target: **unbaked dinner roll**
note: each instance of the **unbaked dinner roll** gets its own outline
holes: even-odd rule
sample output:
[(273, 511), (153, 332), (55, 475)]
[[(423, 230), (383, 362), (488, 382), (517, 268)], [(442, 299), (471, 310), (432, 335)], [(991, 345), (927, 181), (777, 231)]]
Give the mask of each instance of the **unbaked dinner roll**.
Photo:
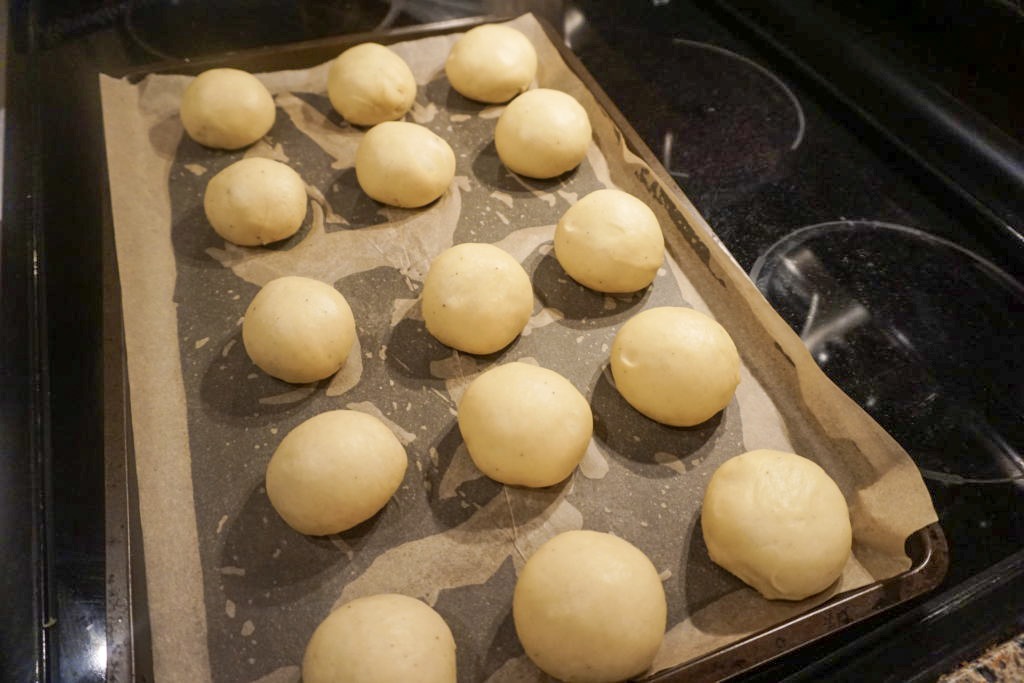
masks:
[(625, 192), (614, 189), (601, 189), (588, 194), (567, 210), (557, 224), (554, 240), (554, 252), (559, 263), (571, 277), (582, 285), (601, 292), (614, 293), (634, 292), (650, 285), (662, 264), (664, 256), (664, 241), (659, 222), (651, 209), (639, 199)]
[(463, 243), (447, 249), (434, 259), (425, 278), (422, 296), (422, 312), (428, 332), (443, 344), (472, 354), (488, 354), (496, 352), (510, 344), (522, 331), (529, 321), (533, 307), (533, 292), (529, 277), (518, 261), (499, 247), (482, 243)]
[(640, 312), (625, 323), (616, 335), (611, 350), (611, 368), (616, 387), (627, 402), (647, 417), (670, 426), (692, 426), (705, 422), (728, 405), (739, 382), (739, 357), (735, 345), (726, 330), (714, 320), (692, 309), (679, 307), (659, 307)]
[(535, 77), (537, 68), (537, 54), (531, 42), (520, 32), (507, 26), (498, 24), (485, 24), (469, 30), (453, 45), (445, 64), (445, 71), (451, 85), (457, 92), (470, 99), (487, 103), (502, 103), (527, 90)]
[(249, 246), (268, 244), (290, 237), (300, 228), (307, 212), (306, 186), (300, 175), (286, 164), (266, 158), (252, 157), (235, 162), (216, 174), (207, 185), (204, 196), (204, 211), (212, 227), (223, 238), (235, 244)]
[(650, 666), (663, 638), (666, 625), (667, 605), (663, 587), (656, 568), (643, 552), (626, 541), (607, 533), (581, 530), (561, 533), (541, 546), (528, 560), (519, 575), (513, 597), (513, 618), (517, 634), (527, 655), (540, 669), (557, 679), (582, 683), (610, 683), (627, 679), (642, 673)]
[(477, 377), (469, 384), (458, 406), (458, 425), (471, 459), (486, 476), (505, 484), (541, 487), (554, 485), (569, 476), (584, 456), (593, 432), (593, 416), (588, 402), (572, 383), (555, 371), (521, 362), (513, 362), (490, 369)]
[(350, 123), (361, 126), (370, 126), (386, 121), (398, 120), (410, 109), (415, 99), (417, 86), (411, 70), (402, 58), (385, 46), (375, 43), (364, 43), (345, 50), (329, 66), (327, 86), (328, 95), (333, 107)]
[(277, 448), (268, 465), (266, 475), (267, 494), (274, 508), (289, 526), (303, 534), (324, 535), (345, 531), (370, 518), (385, 506), (401, 484), (407, 467), (407, 453), (395, 435), (381, 420), (368, 414), (349, 410), (336, 410), (319, 414), (303, 422), (288, 433)]
[(343, 366), (357, 338), (352, 310), (343, 296), (331, 286), (316, 280), (295, 276), (286, 276), (267, 283), (253, 299), (246, 312), (242, 328), (243, 344), (251, 360), (267, 374), (287, 382), (306, 383), (321, 380), (335, 373)]
[(353, 600), (337, 608), (317, 627), (307, 646), (302, 663), (302, 683), (456, 683), (456, 645), (449, 627), (438, 613), (421, 601), (403, 595), (379, 594)]
[(543, 179), (558, 176), (577, 167), (585, 157), (591, 140), (591, 127), (586, 111), (572, 96), (560, 91), (548, 89), (529, 90), (515, 98), (500, 116), (495, 131), (495, 143), (498, 156), (509, 170), (528, 177)]
[(365, 193), (379, 202), (403, 208), (417, 208), (434, 201), (446, 191), (454, 178), (456, 157), (447, 142), (425, 127), (414, 123), (393, 121), (376, 125), (365, 134), (357, 149), (355, 167), (358, 183)]
[(814, 462), (795, 454), (770, 450), (755, 450), (732, 458), (721, 465), (712, 476), (705, 495), (701, 515), (702, 531), (711, 559), (770, 599), (799, 600), (823, 591), (839, 578), (851, 552), (852, 534), (848, 508), (842, 492), (825, 471)]
[(189, 136), (198, 143), (208, 147), (232, 150), (247, 146), (262, 138), (273, 126), (276, 114), (273, 98), (265, 86), (254, 76), (245, 71), (229, 68), (216, 68), (201, 73), (188, 85), (183, 94), (180, 109), (181, 122)]

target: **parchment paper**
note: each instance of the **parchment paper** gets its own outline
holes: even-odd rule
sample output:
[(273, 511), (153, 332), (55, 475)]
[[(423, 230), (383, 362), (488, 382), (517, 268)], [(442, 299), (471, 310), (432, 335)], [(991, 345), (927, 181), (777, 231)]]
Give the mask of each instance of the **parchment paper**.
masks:
[[(937, 519), (917, 470), (899, 446), (823, 376), (796, 337), (760, 296), (691, 205), (627, 148), (619, 130), (561, 58), (532, 16), (510, 22), (533, 41), (540, 55), (539, 85), (567, 91), (585, 105), (594, 127), (594, 142), (580, 169), (554, 181), (528, 181), (504, 171), (491, 140), (500, 107), (472, 103), (450, 90), (442, 66), (455, 34), (393, 45), (412, 67), (420, 89), (410, 116), (447, 139), (457, 154), (457, 177), (444, 197), (423, 210), (401, 210), (378, 205), (358, 190), (353, 158), (363, 130), (348, 126), (332, 111), (325, 94), (326, 66), (259, 75), (276, 97), (278, 121), (265, 139), (243, 152), (205, 150), (183, 134), (177, 112), (186, 76), (150, 76), (137, 83), (100, 76), (124, 321), (155, 671), (158, 681), (298, 681), (304, 644), (333, 606), (363, 595), (392, 590), (424, 599), (444, 616), (457, 638), (460, 681), (545, 681), (524, 655), (515, 637), (510, 605), (517, 572), (536, 547), (560, 531), (583, 528), (611, 531), (643, 549), (661, 572), (669, 602), (669, 631), (654, 670), (681, 663), (808, 609), (835, 593), (895, 575), (910, 565), (902, 550), (906, 536)], [(836, 479), (850, 503), (855, 532), (855, 553), (834, 589), (801, 603), (767, 602), (709, 560), (698, 526), (700, 500), (709, 475), (727, 457), (762, 446), (790, 450), (815, 459)], [(466, 384), (480, 371), (511, 359), (535, 362), (563, 373), (591, 400), (596, 435), (579, 470), (564, 484), (538, 491), (502, 486), (478, 474), (465, 452), (455, 421), (455, 407)], [(278, 442), (291, 428), (320, 411), (341, 408), (359, 409), (385, 419), (406, 446), (411, 464), (399, 493), (379, 515), (349, 532), (325, 538), (304, 537), (283, 524), (270, 505), (263, 486), (265, 466)], [(732, 333), (743, 358), (737, 398), (717, 417), (693, 429), (673, 429), (643, 418), (617, 395), (607, 369), (608, 346), (620, 324), (639, 311), (657, 305), (686, 305), (713, 315)], [(417, 301), (428, 264), (442, 249), (464, 241), (494, 242), (518, 258), (533, 278), (536, 312), (521, 338), (494, 356), (474, 357), (445, 348), (426, 334)], [(341, 373), (316, 385), (292, 386), (268, 377), (250, 363), (241, 344), (240, 325), (245, 309), (262, 284), (289, 273), (331, 282), (349, 299), (357, 320), (359, 343)], [(550, 253), (555, 222), (574, 201), (599, 187), (619, 187), (648, 201), (664, 227), (670, 255), (651, 288), (633, 296), (602, 296), (572, 282)], [(201, 201), (207, 180), (228, 164), (252, 154), (286, 161), (303, 176), (312, 197), (306, 223), (296, 236), (270, 248), (240, 248), (220, 240), (205, 221)]]

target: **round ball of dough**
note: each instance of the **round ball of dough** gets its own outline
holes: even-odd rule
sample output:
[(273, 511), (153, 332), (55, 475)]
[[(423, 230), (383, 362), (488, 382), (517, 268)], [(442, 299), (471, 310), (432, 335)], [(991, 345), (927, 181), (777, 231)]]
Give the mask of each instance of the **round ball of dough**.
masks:
[(529, 320), (533, 310), (533, 290), (528, 276), (518, 261), (506, 252), (494, 245), (481, 243), (463, 243), (447, 249), (434, 259), (425, 278), (422, 297), (422, 310), (427, 331), (443, 344), (472, 354), (490, 354), (505, 348), (522, 332)]
[(554, 245), (556, 259), (570, 276), (582, 285), (601, 292), (614, 293), (634, 292), (648, 286), (653, 280), (664, 259), (664, 241), (659, 222), (651, 209), (643, 202), (630, 194), (614, 189), (601, 189), (586, 195), (563, 214), (556, 227)]
[(445, 63), (445, 71), (451, 85), (457, 92), (470, 99), (487, 103), (502, 103), (527, 90), (535, 77), (537, 68), (537, 54), (531, 42), (519, 31), (504, 25), (486, 24), (468, 30), (453, 46)]
[(335, 373), (343, 366), (356, 339), (355, 323), (352, 312), (345, 298), (329, 284), (303, 277), (287, 276), (268, 282), (253, 299), (246, 312), (242, 328), (243, 344), (251, 360), (267, 374), (290, 383), (307, 383), (323, 379)]
[(507, 168), (516, 173), (529, 177), (543, 179), (558, 176), (578, 166), (585, 157), (591, 138), (591, 126), (585, 110), (574, 98), (564, 92), (548, 89), (529, 90), (514, 99), (500, 116), (495, 131), (495, 143), (498, 156)]
[(211, 226), (224, 239), (238, 245), (251, 246), (272, 243), (289, 237), (300, 229), (307, 212), (306, 186), (300, 175), (287, 165), (270, 159), (253, 157), (235, 162), (214, 176), (207, 185), (204, 197), (204, 209)]
[(770, 599), (801, 600), (824, 590), (839, 578), (851, 552), (852, 534), (847, 504), (840, 489), (824, 470), (814, 462), (795, 454), (770, 450), (755, 450), (729, 459), (716, 470), (709, 483), (703, 502), (701, 517), (702, 531), (711, 559)]
[(406, 122), (385, 122), (373, 127), (364, 136), (357, 149), (355, 167), (358, 184), (368, 196), (382, 203), (403, 208), (417, 208), (434, 201), (446, 191), (455, 175), (455, 155), (446, 141), (422, 125)]
[(588, 402), (572, 383), (555, 371), (529, 364), (514, 362), (493, 368), (481, 374), (469, 384), (458, 406), (458, 425), (471, 459), (486, 476), (505, 484), (535, 487), (552, 486), (568, 477), (584, 456), (593, 432), (593, 416)]
[(616, 387), (627, 402), (647, 417), (670, 426), (692, 426), (705, 422), (728, 405), (739, 382), (739, 357), (735, 345), (726, 330), (714, 320), (692, 309), (679, 307), (660, 307), (644, 311), (631, 318), (617, 333), (611, 349), (611, 368)]
[(334, 610), (315, 630), (307, 646), (302, 664), (302, 683), (410, 683), (456, 683), (456, 645), (450, 630), (442, 617), (423, 602), (407, 596), (394, 594), (379, 594), (353, 600)]
[(319, 414), (303, 422), (288, 433), (277, 448), (268, 465), (266, 475), (267, 494), (274, 508), (289, 526), (303, 534), (324, 535), (345, 531), (367, 520), (383, 508), (400, 486), (406, 470), (408, 459), (404, 448), (390, 429), (380, 420), (364, 413), (348, 410), (336, 410)]
[(336, 111), (350, 123), (362, 126), (371, 126), (386, 121), (391, 121), (401, 118), (411, 107), (415, 99), (417, 86), (413, 74), (404, 60), (387, 47), (376, 43), (364, 43), (345, 50), (331, 63), (328, 74), (327, 89), (329, 98)]
[(666, 598), (657, 570), (644, 553), (628, 542), (610, 534), (583, 530), (562, 533), (542, 545), (526, 563), (519, 575), (513, 598), (513, 615), (516, 631), (527, 655), (543, 671), (557, 679), (582, 683), (608, 683), (625, 680), (642, 673), (650, 666), (664, 636), (667, 614)]
[(180, 116), (184, 127), (189, 136), (198, 143), (208, 147), (232, 150), (248, 146), (263, 137), (274, 124), (276, 112), (274, 101), (266, 87), (253, 75), (241, 70), (229, 68), (216, 68), (201, 73), (188, 85), (183, 94), (180, 109)]

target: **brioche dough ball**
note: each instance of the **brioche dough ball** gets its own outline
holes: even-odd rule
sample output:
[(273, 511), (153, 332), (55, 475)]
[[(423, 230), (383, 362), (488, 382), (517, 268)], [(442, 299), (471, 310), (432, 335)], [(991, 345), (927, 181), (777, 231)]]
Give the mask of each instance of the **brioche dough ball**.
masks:
[(345, 531), (370, 518), (385, 506), (403, 481), (408, 459), (404, 448), (390, 429), (378, 418), (352, 410), (335, 410), (316, 415), (291, 430), (280, 443), (268, 465), (266, 475), (267, 494), (273, 506), (288, 525), (303, 534), (324, 535)]
[(403, 595), (379, 594), (353, 600), (334, 610), (315, 630), (307, 646), (302, 664), (302, 683), (456, 683), (456, 645), (449, 627), (438, 613), (421, 601)]
[(364, 43), (345, 50), (329, 66), (327, 85), (328, 95), (333, 107), (351, 124), (368, 126), (401, 118), (411, 107), (415, 99), (417, 86), (411, 70), (402, 58), (385, 46), (375, 43)]
[(729, 459), (716, 470), (710, 481), (704, 498), (701, 516), (702, 531), (711, 559), (770, 599), (801, 600), (824, 590), (839, 578), (851, 552), (852, 534), (847, 504), (838, 486), (820, 466), (810, 460), (791, 453), (769, 450), (755, 450)]
[(657, 570), (644, 553), (626, 541), (607, 533), (581, 530), (561, 533), (541, 546), (528, 560), (519, 575), (513, 597), (513, 615), (516, 631), (527, 655), (543, 671), (557, 679), (582, 683), (607, 683), (624, 680), (642, 673), (650, 666), (664, 636), (667, 616), (666, 598)]
[(586, 111), (573, 97), (563, 92), (549, 89), (534, 89), (526, 92), (514, 99), (500, 116), (495, 131), (495, 143), (498, 156), (507, 168), (516, 173), (529, 177), (543, 179), (558, 176), (578, 166), (585, 157), (591, 138), (591, 127)]
[(535, 487), (552, 486), (568, 477), (584, 456), (593, 432), (593, 416), (588, 402), (573, 384), (555, 371), (519, 362), (513, 362), (487, 370), (470, 383), (458, 405), (458, 424), (471, 459), (486, 476), (505, 484)]
[(208, 147), (232, 150), (248, 146), (263, 137), (271, 128), (275, 120), (276, 112), (274, 101), (266, 87), (254, 76), (244, 71), (230, 68), (215, 68), (199, 74), (184, 90), (180, 107), (180, 116), (184, 127), (189, 136), (198, 143)]
[(287, 382), (306, 383), (323, 379), (333, 374), (343, 366), (356, 339), (355, 323), (352, 312), (345, 298), (330, 285), (304, 277), (286, 276), (267, 283), (253, 299), (246, 312), (242, 328), (243, 344), (251, 360), (267, 374)]
[(224, 239), (238, 245), (251, 246), (272, 243), (289, 237), (300, 229), (307, 212), (306, 186), (300, 175), (287, 165), (270, 159), (253, 157), (235, 162), (216, 174), (207, 185), (204, 197), (204, 211), (212, 227)]
[(631, 318), (617, 333), (611, 349), (611, 368), (616, 387), (625, 400), (647, 417), (670, 426), (692, 426), (705, 422), (728, 405), (739, 382), (739, 356), (733, 341), (724, 328), (712, 319), (692, 309), (679, 307), (660, 307), (644, 311)]
[(453, 45), (445, 64), (445, 71), (451, 85), (457, 92), (470, 99), (487, 103), (502, 103), (527, 90), (535, 77), (537, 68), (537, 54), (532, 44), (522, 33), (505, 25), (485, 24), (469, 30)]
[(355, 164), (356, 175), (360, 186), (367, 195), (382, 203), (405, 208), (417, 208), (434, 201), (446, 191), (455, 175), (455, 156), (447, 142), (424, 126), (406, 122), (385, 122), (371, 128), (364, 136), (357, 150)]
[(443, 344), (468, 353), (487, 354), (496, 352), (507, 346), (522, 332), (529, 320), (533, 310), (533, 292), (529, 277), (518, 261), (499, 247), (482, 243), (463, 243), (447, 249), (434, 259), (425, 278), (422, 297), (422, 312), (428, 332)]
[(653, 280), (664, 259), (664, 240), (658, 220), (651, 209), (643, 202), (630, 194), (614, 189), (602, 189), (588, 194), (567, 210), (557, 224), (554, 240), (555, 258), (570, 276), (582, 285), (601, 292), (614, 293), (634, 292), (648, 286)]

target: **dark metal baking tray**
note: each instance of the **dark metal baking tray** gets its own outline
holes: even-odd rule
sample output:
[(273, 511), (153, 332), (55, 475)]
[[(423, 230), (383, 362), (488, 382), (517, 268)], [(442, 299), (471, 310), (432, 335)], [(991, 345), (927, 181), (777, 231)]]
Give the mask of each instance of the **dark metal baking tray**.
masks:
[[(141, 529), (138, 520), (138, 495), (133, 466), (130, 404), (121, 312), (121, 298), (109, 202), (109, 188), (105, 182), (103, 253), (104, 324), (105, 470), (106, 485), (108, 681), (152, 680)], [(907, 540), (906, 550), (913, 563), (908, 570), (892, 578), (837, 595), (805, 613), (681, 665), (642, 679), (650, 683), (667, 683), (673, 681), (715, 681), (735, 676), (816, 640), (910, 600), (936, 587), (945, 575), (949, 560), (945, 536), (937, 523), (919, 530)], [(457, 20), (381, 33), (357, 34), (233, 53), (198, 60), (155, 63), (149, 67), (112, 74), (135, 80), (154, 73), (196, 74), (216, 66), (230, 66), (252, 71), (304, 68), (329, 60), (351, 45), (373, 40), (384, 44), (461, 31), (497, 18), (483, 17)], [(673, 191), (683, 195), (666, 170), (576, 56), (563, 43), (557, 32), (541, 20), (543, 27), (570, 69), (581, 79), (621, 131), (630, 150), (642, 158)]]

